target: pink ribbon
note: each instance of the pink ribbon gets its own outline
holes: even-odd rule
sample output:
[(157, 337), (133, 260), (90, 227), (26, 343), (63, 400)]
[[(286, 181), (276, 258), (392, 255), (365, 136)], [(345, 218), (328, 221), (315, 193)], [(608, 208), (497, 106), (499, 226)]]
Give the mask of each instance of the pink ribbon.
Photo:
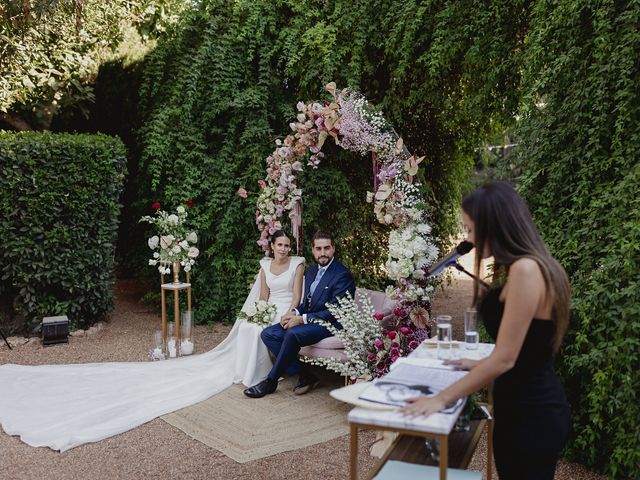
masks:
[(374, 193), (376, 193), (378, 189), (379, 181), (378, 177), (379, 169), (377, 160), (375, 152), (372, 152), (372, 165), (373, 179)]
[(303, 252), (302, 231), (302, 200), (297, 200), (289, 216), (290, 216), (292, 229), (292, 234), (296, 242), (297, 250), (297, 255), (302, 256)]

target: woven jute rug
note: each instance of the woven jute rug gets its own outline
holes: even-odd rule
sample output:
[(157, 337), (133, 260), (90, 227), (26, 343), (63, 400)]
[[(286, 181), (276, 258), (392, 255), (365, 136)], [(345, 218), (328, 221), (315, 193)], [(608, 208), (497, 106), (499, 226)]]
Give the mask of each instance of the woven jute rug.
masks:
[(330, 397), (329, 391), (337, 385), (324, 382), (316, 389), (304, 395), (296, 396), (292, 391), (296, 379), (288, 378), (280, 382), (276, 392), (259, 399), (250, 399), (243, 394), (244, 385), (234, 385), (205, 401), (161, 417), (166, 422), (181, 430), (191, 437), (221, 452), (239, 463), (244, 463), (280, 453), (303, 448), (348, 434), (347, 414), (351, 407)]

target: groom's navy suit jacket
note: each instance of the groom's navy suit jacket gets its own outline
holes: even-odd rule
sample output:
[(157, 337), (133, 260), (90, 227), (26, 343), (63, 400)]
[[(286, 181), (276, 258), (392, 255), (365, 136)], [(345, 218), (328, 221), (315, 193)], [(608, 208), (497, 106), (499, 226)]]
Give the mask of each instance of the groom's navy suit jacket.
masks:
[(343, 327), (333, 316), (326, 306), (327, 303), (336, 304), (337, 298), (345, 296), (348, 291), (352, 297), (355, 295), (355, 283), (350, 271), (334, 258), (322, 277), (314, 292), (313, 296), (310, 296), (310, 288), (317, 274), (319, 266), (316, 264), (308, 269), (305, 275), (305, 290), (301, 305), (297, 309), (300, 315), (307, 314), (307, 322), (315, 318), (324, 320), (330, 322), (339, 329)]

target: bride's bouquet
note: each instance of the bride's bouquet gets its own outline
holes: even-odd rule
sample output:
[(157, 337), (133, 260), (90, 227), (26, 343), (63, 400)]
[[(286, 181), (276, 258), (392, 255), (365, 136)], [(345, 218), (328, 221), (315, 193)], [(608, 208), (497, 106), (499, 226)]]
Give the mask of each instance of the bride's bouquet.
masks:
[(263, 300), (259, 300), (253, 305), (248, 306), (244, 311), (240, 311), (237, 318), (242, 318), (263, 328), (265, 328), (272, 325), (274, 319), (277, 312), (277, 307), (276, 305)]

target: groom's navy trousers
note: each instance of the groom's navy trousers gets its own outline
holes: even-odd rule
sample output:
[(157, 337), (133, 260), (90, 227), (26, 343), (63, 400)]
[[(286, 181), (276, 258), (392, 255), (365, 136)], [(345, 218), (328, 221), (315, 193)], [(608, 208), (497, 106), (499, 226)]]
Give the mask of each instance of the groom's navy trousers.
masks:
[(308, 324), (298, 325), (285, 330), (280, 324), (275, 324), (263, 330), (261, 337), (263, 342), (272, 353), (277, 357), (269, 376), (273, 380), (277, 380), (285, 371), (290, 375), (295, 375), (299, 373), (301, 368), (297, 358), (301, 346), (311, 345), (318, 342), (323, 339), (332, 335), (325, 327), (315, 324)]
[(309, 268), (305, 275), (305, 284), (304, 301), (297, 309), (299, 314), (307, 314), (307, 323), (296, 326), (286, 330), (278, 323), (263, 330), (261, 334), (262, 341), (276, 357), (274, 365), (268, 376), (271, 380), (276, 380), (286, 371), (291, 375), (299, 373), (301, 367), (297, 359), (300, 347), (314, 344), (327, 337), (333, 335), (323, 326), (313, 323), (313, 319), (320, 319), (331, 323), (338, 328), (343, 328), (326, 307), (327, 303), (335, 304), (338, 298), (344, 296), (348, 292), (353, 296), (355, 292), (355, 283), (351, 274), (343, 265), (334, 258), (317, 285), (313, 295), (310, 295), (310, 287), (316, 277), (318, 270), (318, 265)]

